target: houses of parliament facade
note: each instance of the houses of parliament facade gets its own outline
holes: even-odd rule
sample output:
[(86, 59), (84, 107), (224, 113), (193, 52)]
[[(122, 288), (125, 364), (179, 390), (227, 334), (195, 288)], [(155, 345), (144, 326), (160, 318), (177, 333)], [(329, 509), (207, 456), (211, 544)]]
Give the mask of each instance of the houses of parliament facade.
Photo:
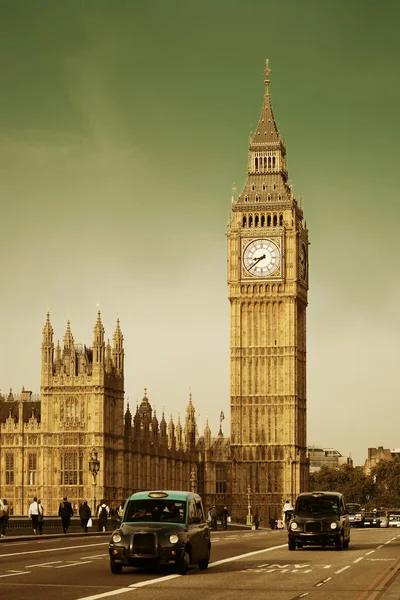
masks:
[[(0, 497), (7, 499), (14, 515), (26, 514), (33, 496), (39, 497), (48, 515), (55, 514), (64, 495), (77, 507), (84, 498), (93, 503), (96, 496), (117, 503), (123, 502), (132, 492), (145, 489), (191, 489), (201, 493), (206, 505), (227, 506), (234, 518), (243, 519), (256, 508), (264, 523), (280, 514), (282, 503), (308, 488), (308, 467), (306, 433), (306, 313), (308, 290), (308, 232), (301, 209), (288, 182), (286, 148), (276, 124), (271, 103), (269, 69), (267, 60), (263, 106), (256, 131), (249, 138), (247, 178), (241, 193), (234, 197), (227, 228), (228, 252), (228, 297), (230, 306), (230, 437), (225, 437), (220, 430), (214, 437), (207, 422), (204, 432), (198, 432), (193, 397), (189, 396), (184, 422), (166, 419), (164, 413), (157, 415), (146, 392), (134, 411), (124, 403), (124, 381), (125, 359), (122, 331), (118, 319), (111, 342), (106, 340), (100, 311), (95, 322), (92, 342), (89, 346), (76, 344), (68, 321), (62, 345), (56, 344), (49, 313), (46, 318), (42, 334), (40, 396), (36, 398), (24, 388), (19, 396), (0, 396)], [(97, 453), (99, 472), (95, 477), (88, 467), (93, 450)]]

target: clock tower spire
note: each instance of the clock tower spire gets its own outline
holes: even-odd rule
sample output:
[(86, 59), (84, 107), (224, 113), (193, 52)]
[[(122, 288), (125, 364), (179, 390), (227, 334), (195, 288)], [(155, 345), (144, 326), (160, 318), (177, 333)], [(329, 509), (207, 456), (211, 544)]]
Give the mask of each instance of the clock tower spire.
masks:
[(231, 509), (246, 513), (248, 487), (252, 489), (253, 503), (269, 511), (261, 516), (266, 519), (280, 512), (283, 499), (290, 498), (293, 502), (296, 495), (308, 486), (308, 467), (306, 451), (306, 315), (308, 284), (308, 232), (303, 219), (303, 211), (294, 196), (288, 181), (285, 144), (282, 140), (273, 114), (270, 90), (270, 66), (266, 60), (264, 100), (257, 128), (249, 143), (247, 177), (242, 190), (232, 205), (232, 215), (228, 224), (228, 294), (231, 310), (231, 446), (234, 460), (233, 495), (241, 505)]

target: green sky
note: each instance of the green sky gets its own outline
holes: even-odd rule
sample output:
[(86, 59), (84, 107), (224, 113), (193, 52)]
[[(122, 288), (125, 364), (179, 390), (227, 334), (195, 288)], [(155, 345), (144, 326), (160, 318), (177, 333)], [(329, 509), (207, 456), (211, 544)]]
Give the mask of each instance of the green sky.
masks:
[[(289, 176), (297, 197), (302, 199), (310, 237), (310, 283), (308, 317), (308, 443), (336, 448), (362, 465), (370, 446), (400, 447), (397, 419), (400, 390), (398, 374), (400, 339), (398, 247), (400, 210), (397, 190), (400, 98), (398, 29), (400, 4), (394, 1), (214, 0), (210, 1), (134, 0), (0, 0), (0, 198), (1, 206), (0, 391), (20, 391), (23, 386), (39, 393), (41, 331), (49, 309), (56, 338), (62, 339), (69, 318), (75, 342), (91, 345), (98, 303), (108, 336), (113, 333), (117, 312), (126, 341), (126, 395), (134, 408), (147, 386), (149, 400), (158, 412), (183, 416), (191, 390), (202, 430), (207, 413), (213, 433), (217, 433), (221, 408), (229, 416), (229, 307), (226, 284), (226, 231), (233, 181), (240, 190), (246, 178), (248, 131), (257, 124), (263, 100), (265, 58), (270, 60), (274, 114), (287, 143)], [(229, 418), (222, 423), (229, 434)]]

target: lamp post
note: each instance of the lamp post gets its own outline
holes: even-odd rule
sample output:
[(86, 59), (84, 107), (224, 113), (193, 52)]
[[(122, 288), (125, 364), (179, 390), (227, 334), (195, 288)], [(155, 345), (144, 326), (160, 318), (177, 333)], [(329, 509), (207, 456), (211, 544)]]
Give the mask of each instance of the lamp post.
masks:
[(248, 510), (247, 514), (246, 525), (252, 525), (251, 505), (251, 489), (252, 488), (248, 487), (247, 492)]
[(190, 478), (191, 493), (195, 493), (196, 489), (196, 471), (194, 466), (191, 471)]
[(98, 453), (94, 447), (93, 447), (90, 454), (89, 466), (89, 470), (93, 477), (93, 516), (96, 510), (96, 493), (97, 477), (100, 467), (100, 462), (98, 459)]

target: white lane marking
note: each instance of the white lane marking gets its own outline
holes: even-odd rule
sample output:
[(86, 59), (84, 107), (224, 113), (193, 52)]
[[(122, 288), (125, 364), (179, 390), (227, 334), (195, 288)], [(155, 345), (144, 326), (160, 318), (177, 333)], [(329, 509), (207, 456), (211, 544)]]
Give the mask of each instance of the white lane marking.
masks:
[(326, 565), (325, 564), (324, 569), (327, 569), (331, 567), (331, 565)]
[(317, 584), (316, 583), (316, 587), (320, 587), (321, 586), (325, 583), (332, 579), (332, 577), (329, 577), (325, 579), (321, 582)]
[(63, 568), (80, 565), (84, 564), (88, 564), (92, 562), (93, 561), (84, 561), (80, 562), (72, 562), (69, 564), (60, 565), (53, 568)]
[(44, 567), (55, 564), (63, 562), (64, 561), (51, 561), (51, 562), (35, 564), (30, 565), (26, 565), (25, 569), (26, 568), (43, 567)]
[(338, 574), (350, 568), (351, 566), (352, 565), (348, 565), (344, 567), (335, 572), (335, 574)]
[(16, 572), (8, 574), (2, 575), (0, 575), (0, 578), (8, 577), (12, 576), (16, 576), (20, 575), (29, 574), (30, 572), (31, 571), (27, 571), (25, 572)]
[(261, 553), (268, 552), (279, 549), (287, 547), (287, 544), (283, 544), (281, 545), (263, 549), (240, 555), (239, 555), (225, 559), (220, 560), (209, 564), (208, 568), (211, 568), (219, 565), (238, 560), (242, 558), (247, 558), (247, 557), (256, 555)]
[(135, 584), (132, 584), (128, 587), (133, 588), (137, 588), (142, 587), (153, 584), (156, 581), (165, 581), (177, 578), (182, 576), (178, 574), (173, 574), (171, 575), (160, 578), (156, 580), (150, 580), (139, 582)]
[(384, 547), (384, 545), (381, 545), (376, 548), (379, 549), (380, 549)]
[(72, 546), (66, 547), (62, 547), (47, 549), (34, 550), (25, 552), (12, 553), (6, 554), (0, 554), (0, 558), (15, 556), (19, 556), (27, 554), (36, 554), (40, 553), (41, 554), (47, 552), (58, 552), (61, 550), (79, 550), (82, 548), (97, 546), (104, 546), (104, 545), (108, 546), (110, 544), (107, 542), (105, 543), (88, 544), (82, 545)]
[(375, 552), (375, 550), (372, 550), (367, 553), (366, 552), (366, 556), (367, 556)]
[(81, 557), (80, 561), (81, 560), (90, 559), (97, 559), (108, 558), (109, 555), (107, 554), (98, 554), (100, 555), (95, 555), (91, 556)]
[[(128, 588), (122, 588), (109, 592), (92, 596), (83, 597), (76, 600), (97, 600), (122, 593), (128, 592), (138, 587), (142, 587), (145, 585), (151, 585), (182, 576), (178, 574), (174, 574), (169, 576), (158, 578), (135, 584)], [(220, 560), (210, 564), (208, 568), (229, 562), (235, 561), (239, 559), (258, 554), (263, 552), (267, 552), (287, 547), (287, 544), (282, 544), (282, 545), (264, 549), (241, 555), (225, 559)]]
[(368, 558), (367, 561), (392, 561), (397, 560), (394, 558)]
[(305, 597), (310, 594), (307, 592), (306, 592), (302, 594), (298, 597), (301, 598)]
[(359, 557), (359, 558), (353, 561), (353, 563), (357, 563), (364, 559), (364, 557)]

